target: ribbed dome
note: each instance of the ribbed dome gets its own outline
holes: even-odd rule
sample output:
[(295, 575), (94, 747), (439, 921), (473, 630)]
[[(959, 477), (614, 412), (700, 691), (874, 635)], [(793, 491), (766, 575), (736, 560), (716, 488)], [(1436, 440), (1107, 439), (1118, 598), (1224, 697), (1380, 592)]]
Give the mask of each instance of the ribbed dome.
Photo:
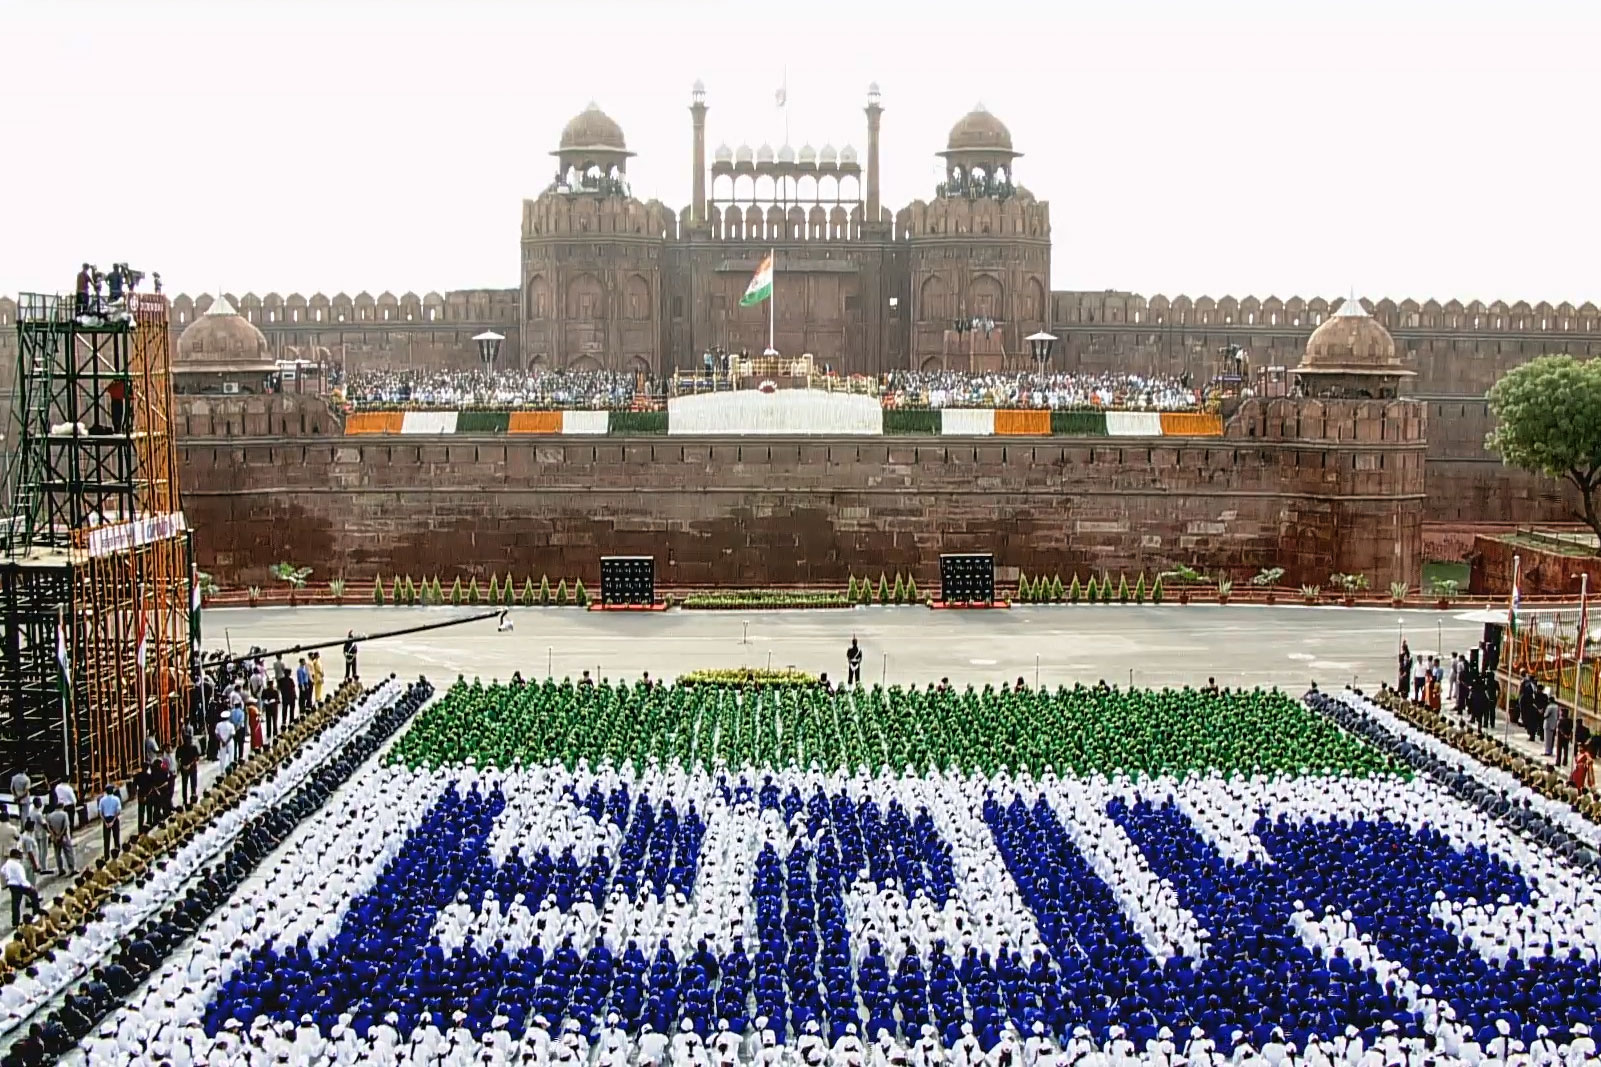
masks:
[(576, 151), (591, 150), (621, 152), (627, 151), (623, 130), (592, 101), (585, 110), (571, 120), (563, 130), (559, 147), (561, 151)]
[(1009, 129), (980, 103), (952, 126), (948, 139), (947, 151), (996, 150), (1006, 152), (1012, 151), (1012, 141)]
[(1305, 357), (1299, 369), (1313, 371), (1394, 369), (1400, 366), (1394, 339), (1386, 328), (1368, 314), (1357, 298), (1351, 297), (1314, 331), (1307, 343)]
[(837, 152), (832, 144), (825, 144), (819, 154), (819, 161), (822, 163), (832, 164), (837, 162)]
[(259, 329), (239, 314), (225, 296), (219, 295), (206, 312), (185, 328), (178, 341), (177, 361), (182, 363), (272, 364), (267, 341)]
[(777, 160), (781, 163), (794, 163), (796, 159), (796, 154), (794, 148), (787, 144), (781, 146), (777, 153)]
[(808, 142), (800, 149), (798, 158), (801, 163), (810, 163), (815, 162), (817, 155), (816, 151)]
[(718, 162), (731, 162), (733, 158), (733, 151), (725, 142), (716, 148), (714, 154), (714, 160)]
[(774, 152), (770, 144), (764, 143), (758, 148), (756, 155), (756, 159), (758, 163), (771, 163), (774, 159)]
[(742, 144), (735, 150), (735, 162), (748, 163), (753, 160), (753, 152), (751, 148), (748, 144)]
[(849, 145), (845, 145), (841, 150), (839, 156), (839, 161), (843, 164), (857, 162), (858, 157), (855, 148)]

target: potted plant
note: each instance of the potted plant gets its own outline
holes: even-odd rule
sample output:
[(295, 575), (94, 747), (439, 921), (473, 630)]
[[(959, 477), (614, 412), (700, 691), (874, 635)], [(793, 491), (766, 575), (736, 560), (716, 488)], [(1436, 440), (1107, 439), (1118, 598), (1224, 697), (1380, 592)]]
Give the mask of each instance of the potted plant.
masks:
[(261, 595), (261, 588), (258, 586), (250, 586), (247, 590), (247, 594), (249, 606), (254, 607), (258, 605)]
[(286, 583), (289, 589), (289, 601), (291, 606), (296, 605), (298, 592), (305, 587), (306, 581), (314, 570), (309, 567), (299, 567), (287, 562), (281, 562), (271, 566), (271, 574), (277, 579)]
[(219, 588), (210, 573), (201, 571), (196, 571), (196, 581), (202, 605), (210, 598), (218, 594)]
[(372, 587), (372, 599), (373, 605), (381, 607), (386, 604), (383, 582), (381, 575), (376, 575)]
[(346, 584), (344, 578), (336, 578), (329, 581), (329, 591), (336, 604), (341, 603), (345, 592)]
[(1187, 565), (1180, 565), (1171, 571), (1161, 572), (1158, 578), (1177, 582), (1179, 586), (1179, 601), (1181, 605), (1189, 603), (1189, 592), (1190, 586), (1206, 583), (1207, 579), (1204, 574)]
[(1320, 601), (1321, 587), (1316, 585), (1309, 585), (1303, 584), (1300, 588), (1303, 604), (1312, 605), (1316, 604)]
[(1433, 582), (1436, 595), (1436, 606), (1440, 609), (1448, 608), (1452, 600), (1458, 594), (1460, 582), (1455, 579), (1440, 579)]
[(1251, 584), (1255, 587), (1265, 590), (1265, 602), (1270, 605), (1276, 603), (1276, 586), (1285, 573), (1283, 567), (1263, 568), (1251, 580)]
[(1355, 574), (1335, 573), (1330, 576), (1330, 584), (1340, 588), (1343, 592), (1342, 601), (1345, 606), (1354, 606), (1357, 593), (1368, 588), (1368, 581), (1365, 574)]
[(1396, 581), (1390, 583), (1390, 590), (1392, 607), (1399, 608), (1403, 605), (1409, 591), (1409, 585), (1404, 582)]
[(1216, 582), (1218, 602), (1221, 605), (1227, 605), (1229, 602), (1233, 581), (1226, 577), (1219, 577)]

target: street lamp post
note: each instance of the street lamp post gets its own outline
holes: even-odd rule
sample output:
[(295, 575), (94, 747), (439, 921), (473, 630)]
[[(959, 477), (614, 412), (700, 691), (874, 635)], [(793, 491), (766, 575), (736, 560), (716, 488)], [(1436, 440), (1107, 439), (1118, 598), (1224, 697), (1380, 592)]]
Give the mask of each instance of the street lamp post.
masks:
[(486, 367), (493, 366), (497, 358), (501, 343), (505, 340), (503, 336), (491, 330), (487, 330), (471, 339), (478, 343), (480, 360)]
[(1040, 330), (1026, 339), (1031, 345), (1036, 366), (1036, 370), (1039, 375), (1043, 376), (1050, 359), (1053, 346), (1057, 338), (1044, 330)]

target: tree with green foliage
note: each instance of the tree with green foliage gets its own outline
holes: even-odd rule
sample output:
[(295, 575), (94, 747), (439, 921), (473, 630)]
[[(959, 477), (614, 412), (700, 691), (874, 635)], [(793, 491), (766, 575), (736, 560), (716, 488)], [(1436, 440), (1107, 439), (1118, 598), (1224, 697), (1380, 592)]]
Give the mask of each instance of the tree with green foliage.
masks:
[(552, 589), (548, 580), (548, 575), (542, 575), (538, 593), (538, 604), (541, 606), (549, 606), (552, 601)]
[(905, 589), (905, 581), (903, 573), (897, 572), (892, 589), (892, 599), (894, 603), (899, 604), (904, 603), (906, 598)]
[(858, 602), (863, 605), (869, 605), (873, 603), (874, 595), (873, 583), (869, 577), (864, 577), (861, 581), (859, 587), (860, 598)]
[(1117, 593), (1117, 599), (1120, 604), (1127, 604), (1130, 599), (1130, 590), (1126, 578), (1126, 574), (1120, 573), (1120, 578)]
[(1159, 573), (1153, 582), (1151, 589), (1151, 603), (1159, 605), (1163, 602), (1164, 594), (1163, 581), (1162, 577)]
[(404, 588), (401, 579), (398, 575), (393, 578), (390, 594), (390, 603), (398, 606), (406, 603), (403, 597)]
[(405, 580), (403, 591), (405, 603), (409, 605), (416, 605), (420, 603), (420, 600), (417, 587), (412, 578), (408, 575)]
[(1488, 395), (1490, 408), (1497, 420), (1496, 428), (1487, 435), (1485, 448), (1500, 455), (1505, 463), (1569, 482), (1579, 491), (1582, 510), (1573, 513), (1601, 538), (1601, 518), (1596, 495), (1601, 486), (1601, 362), (1564, 355), (1543, 356), (1514, 368), (1493, 385)]
[(463, 586), (458, 575), (454, 580), (449, 597), (451, 605), (456, 606), (460, 606), (463, 602)]
[(1053, 576), (1050, 588), (1050, 601), (1059, 603), (1063, 600), (1065, 593), (1064, 586), (1059, 573)]
[(559, 579), (555, 595), (554, 603), (564, 606), (570, 603), (570, 595), (568, 586), (565, 577)]
[(1108, 604), (1112, 602), (1114, 595), (1114, 589), (1109, 576), (1103, 572), (1101, 587), (1101, 603)]
[(375, 606), (385, 606), (386, 602), (383, 583), (381, 575), (375, 576), (373, 584), (372, 601)]
[(921, 603), (920, 595), (915, 583), (915, 578), (909, 575), (906, 584), (906, 603), (915, 604)]
[(492, 572), (488, 590), (488, 602), (492, 605), (499, 606), (502, 602), (502, 594), (498, 574)]
[(1136, 604), (1144, 604), (1147, 594), (1147, 589), (1143, 572), (1137, 575), (1137, 579), (1133, 591), (1133, 599)]
[(876, 599), (879, 604), (885, 604), (889, 602), (890, 591), (890, 587), (885, 573), (881, 571), (880, 579), (877, 588), (877, 595)]
[(478, 582), (476, 575), (470, 578), (467, 594), (468, 603), (472, 605), (479, 605), (483, 603), (483, 594)]
[(849, 577), (847, 593), (846, 594), (847, 600), (852, 603), (857, 602), (859, 592), (856, 578), (853, 572)]
[(1092, 573), (1087, 580), (1084, 587), (1084, 599), (1086, 603), (1095, 604), (1099, 599), (1099, 586), (1097, 580)]
[(575, 579), (573, 594), (573, 601), (577, 606), (586, 607), (589, 605), (589, 596), (581, 578)]
[(538, 593), (532, 581), (531, 576), (527, 576), (517, 601), (520, 606), (532, 606), (538, 602)]
[(1076, 572), (1072, 576), (1071, 584), (1068, 588), (1068, 598), (1073, 603), (1079, 603), (1083, 595), (1083, 587)]

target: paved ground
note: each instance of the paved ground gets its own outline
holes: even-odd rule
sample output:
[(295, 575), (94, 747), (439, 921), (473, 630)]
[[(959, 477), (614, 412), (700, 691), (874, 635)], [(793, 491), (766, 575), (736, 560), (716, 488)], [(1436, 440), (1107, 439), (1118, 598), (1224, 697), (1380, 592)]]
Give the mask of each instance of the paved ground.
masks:
[[(362, 644), (361, 673), (427, 674), (438, 683), (462, 674), (506, 678), (519, 669), (527, 677), (577, 675), (586, 669), (599, 676), (673, 676), (694, 668), (783, 665), (843, 678), (845, 648), (854, 634), (865, 650), (864, 680), (918, 683), (948, 677), (957, 682), (1000, 682), (1020, 676), (1046, 684), (1099, 681), (1146, 686), (1201, 684), (1214, 675), (1220, 685), (1276, 685), (1300, 689), (1313, 679), (1326, 686), (1394, 680), (1396, 651), (1403, 631), (1413, 650), (1464, 650), (1476, 644), (1483, 625), (1459, 620), (1453, 612), (1332, 607), (1104, 606), (1017, 607), (1006, 611), (934, 611), (921, 607), (869, 608), (800, 612), (672, 612), (649, 614), (596, 613), (573, 609), (512, 609), (514, 632), (498, 634), (493, 620)], [(483, 608), (221, 608), (204, 613), (206, 647), (276, 647), (342, 638), (348, 629), (373, 633), (474, 614)], [(339, 675), (338, 649), (326, 653), (331, 679)]]

